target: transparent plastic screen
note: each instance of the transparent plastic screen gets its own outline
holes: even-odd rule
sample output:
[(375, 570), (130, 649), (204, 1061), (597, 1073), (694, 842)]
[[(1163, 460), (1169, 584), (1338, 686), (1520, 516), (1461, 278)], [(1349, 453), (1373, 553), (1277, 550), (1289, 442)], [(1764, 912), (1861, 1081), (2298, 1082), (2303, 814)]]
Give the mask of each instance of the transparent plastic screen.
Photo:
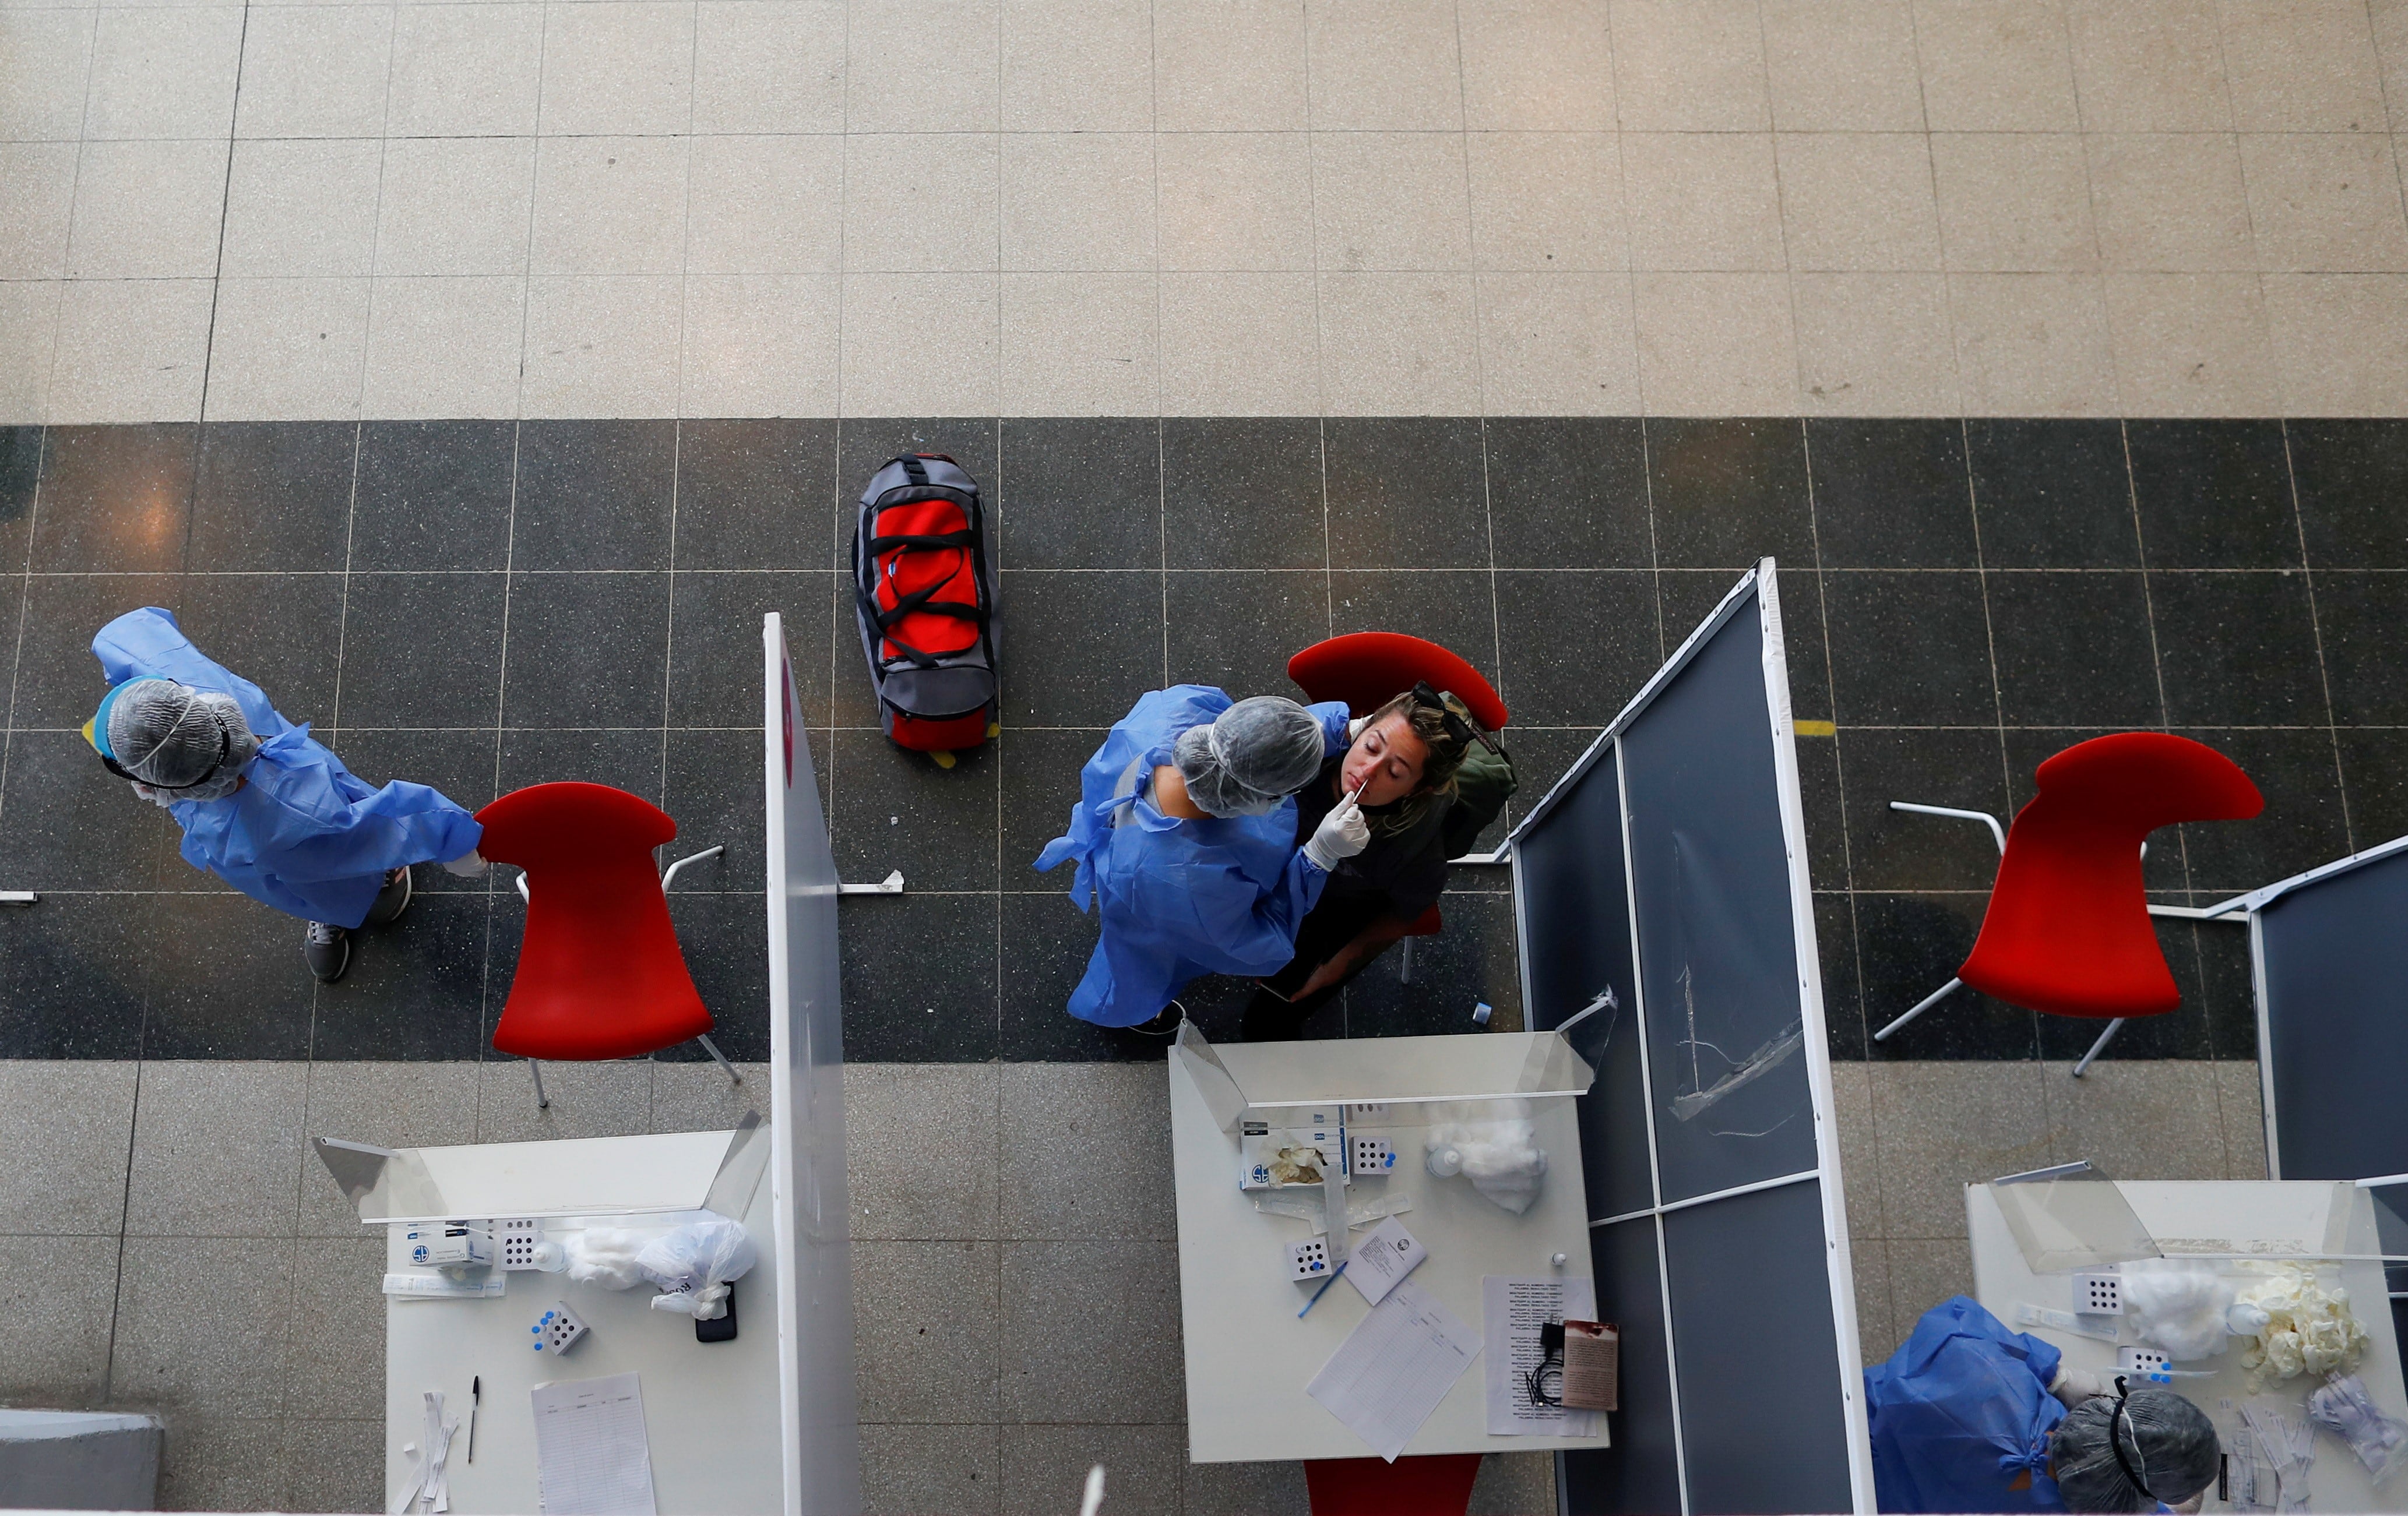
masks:
[(2086, 1161), (1994, 1180), (1992, 1192), (2004, 1220), (2033, 1273), (2059, 1273), (2161, 1255), (2160, 1248), (2110, 1178)]

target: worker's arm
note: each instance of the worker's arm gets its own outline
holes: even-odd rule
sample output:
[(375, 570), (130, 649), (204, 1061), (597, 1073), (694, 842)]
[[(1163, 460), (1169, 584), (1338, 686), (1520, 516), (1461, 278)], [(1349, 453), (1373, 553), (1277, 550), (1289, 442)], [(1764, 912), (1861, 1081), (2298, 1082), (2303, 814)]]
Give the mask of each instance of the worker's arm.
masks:
[(1361, 965), (1407, 935), (1412, 922), (1398, 917), (1383, 915), (1370, 922), (1335, 954), (1322, 964), (1295, 993), (1291, 999), (1301, 1000), (1346, 979)]

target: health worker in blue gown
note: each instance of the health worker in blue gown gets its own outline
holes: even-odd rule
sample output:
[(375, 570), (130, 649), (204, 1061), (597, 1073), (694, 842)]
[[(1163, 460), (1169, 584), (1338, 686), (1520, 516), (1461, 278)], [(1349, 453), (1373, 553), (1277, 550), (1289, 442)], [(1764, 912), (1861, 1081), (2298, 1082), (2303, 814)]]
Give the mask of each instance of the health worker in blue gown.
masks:
[(1180, 685), (1144, 694), (1087, 763), (1067, 834), (1050, 842), (1034, 865), (1041, 872), (1076, 860), (1071, 901), (1099, 915), (1099, 941), (1068, 1007), (1072, 1015), (1098, 1024), (1169, 1036), (1181, 1020), (1173, 999), (1190, 980), (1206, 973), (1253, 976), (1272, 973), (1291, 960), (1297, 926), (1318, 898), (1332, 868), (1369, 843), (1369, 825), (1352, 798), (1335, 808), (1299, 850), (1293, 794), (1315, 779), (1326, 758), (1347, 747), (1348, 710), (1341, 703), (1305, 706), (1272, 695), (1235, 701), (1216, 687)]
[(2169, 1391), (2102, 1386), (2098, 1377), (2064, 1366), (2059, 1349), (2029, 1335), (2012, 1333), (1981, 1305), (1960, 1294), (1927, 1311), (1890, 1360), (1864, 1371), (1878, 1507), (1884, 1512), (2145, 1512), (2192, 1509), (2219, 1471), (2219, 1448), (2212, 1422), (2195, 1404)]
[(208, 659), (184, 636), (171, 611), (153, 608), (131, 611), (106, 624), (91, 644), (110, 687), (83, 733), (110, 772), (130, 781), (136, 795), (169, 810), (183, 830), (182, 858), (261, 902), (306, 921), (305, 957), (317, 979), (331, 982), (348, 966), (352, 931), (397, 918), (411, 896), (410, 865), (437, 860), (464, 877), (482, 872), (481, 826), (466, 810), (429, 786), (397, 780), (377, 790), (353, 776), (334, 754), (280, 714), (257, 686)]

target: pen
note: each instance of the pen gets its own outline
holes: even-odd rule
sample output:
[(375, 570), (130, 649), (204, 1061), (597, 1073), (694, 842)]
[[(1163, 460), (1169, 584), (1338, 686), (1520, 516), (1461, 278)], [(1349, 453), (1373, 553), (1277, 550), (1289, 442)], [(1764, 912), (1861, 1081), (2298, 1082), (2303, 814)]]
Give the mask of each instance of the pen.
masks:
[(472, 1465), (474, 1460), (474, 1439), (478, 1409), (480, 1403), (481, 1386), (480, 1377), (472, 1377), (472, 1405), (468, 1426), (466, 1462)]
[(1351, 1260), (1340, 1262), (1339, 1266), (1308, 1301), (1306, 1306), (1297, 1313), (1297, 1319), (1301, 1320), (1343, 1273)]

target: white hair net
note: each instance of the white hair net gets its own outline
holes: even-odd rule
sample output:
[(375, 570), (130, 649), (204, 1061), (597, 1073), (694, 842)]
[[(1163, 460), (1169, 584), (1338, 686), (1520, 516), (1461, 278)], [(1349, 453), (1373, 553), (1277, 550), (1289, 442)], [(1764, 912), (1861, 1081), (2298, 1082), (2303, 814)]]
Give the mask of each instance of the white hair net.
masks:
[(1324, 760), (1325, 739), (1318, 719), (1297, 702), (1276, 696), (1256, 696), (1237, 702), (1209, 725), (1192, 728), (1178, 737), (1172, 757), (1186, 784), (1189, 799), (1216, 818), (1264, 814), (1315, 778)]
[(2073, 1512), (2142, 1512), (2155, 1509), (2158, 1501), (2178, 1506), (2214, 1481), (2219, 1469), (2219, 1445), (2214, 1423), (2197, 1405), (2169, 1390), (2133, 1389), (2118, 1415), (2118, 1401), (2110, 1394), (2085, 1400), (2071, 1410), (2051, 1437), (2056, 1476), (2066, 1509)]
[(202, 691), (167, 679), (144, 679), (126, 685), (110, 704), (106, 737), (116, 762), (140, 783), (166, 792), (173, 800), (212, 800), (231, 794), (239, 783), (241, 769), (258, 751), (259, 743), (234, 698), (222, 693)]

